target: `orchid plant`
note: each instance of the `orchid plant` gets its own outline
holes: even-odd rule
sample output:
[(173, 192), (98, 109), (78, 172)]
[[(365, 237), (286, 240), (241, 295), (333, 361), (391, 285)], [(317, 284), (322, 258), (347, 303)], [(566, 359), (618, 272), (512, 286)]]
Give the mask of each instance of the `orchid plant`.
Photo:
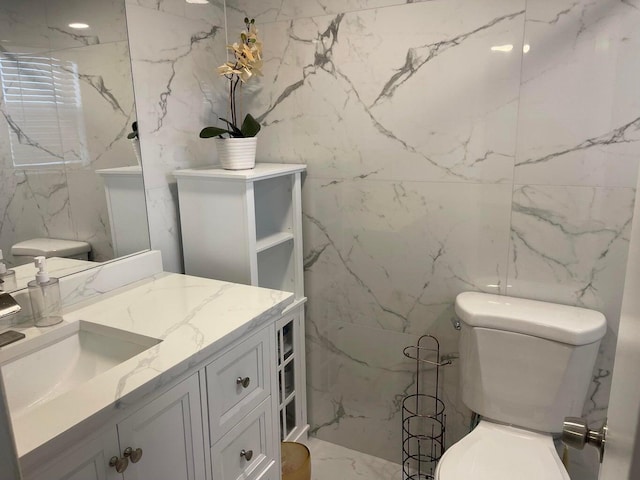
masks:
[(237, 96), (239, 88), (254, 76), (262, 76), (261, 70), (262, 66), (262, 44), (258, 38), (258, 31), (255, 25), (255, 19), (244, 18), (245, 28), (240, 35), (240, 41), (226, 47), (233, 53), (234, 61), (229, 61), (218, 67), (218, 73), (229, 81), (230, 115), (230, 120), (219, 118), (227, 124), (228, 128), (206, 127), (199, 134), (200, 138), (221, 137), (227, 133), (230, 137), (238, 138), (255, 137), (261, 128), (259, 122), (249, 113), (244, 118), (241, 125), (237, 124), (239, 117)]

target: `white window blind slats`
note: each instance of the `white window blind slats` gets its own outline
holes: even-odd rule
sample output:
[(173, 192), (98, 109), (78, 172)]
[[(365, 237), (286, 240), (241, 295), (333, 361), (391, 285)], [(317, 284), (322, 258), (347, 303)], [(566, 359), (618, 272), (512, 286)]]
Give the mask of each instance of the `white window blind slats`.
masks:
[(4, 107), (9, 118), (9, 133), (14, 166), (23, 168), (70, 163), (88, 163), (79, 79), (76, 63), (38, 55), (13, 54), (0, 57), (0, 77)]

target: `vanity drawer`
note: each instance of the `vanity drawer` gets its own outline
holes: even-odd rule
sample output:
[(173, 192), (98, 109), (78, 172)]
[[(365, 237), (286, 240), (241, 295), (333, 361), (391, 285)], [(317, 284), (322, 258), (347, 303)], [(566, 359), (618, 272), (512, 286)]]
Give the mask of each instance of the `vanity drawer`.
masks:
[(226, 354), (217, 359), (206, 367), (207, 393), (209, 411), (210, 438), (211, 446), (234, 426), (239, 421), (256, 407), (270, 395), (270, 361), (269, 354), (273, 332), (269, 327), (248, 339)]
[(278, 464), (273, 460), (267, 470), (261, 473), (255, 480), (280, 480), (280, 476), (278, 474)]
[(269, 398), (264, 401), (211, 448), (211, 455), (214, 479), (236, 480), (257, 479), (274, 460), (273, 424), (272, 420), (271, 399)]

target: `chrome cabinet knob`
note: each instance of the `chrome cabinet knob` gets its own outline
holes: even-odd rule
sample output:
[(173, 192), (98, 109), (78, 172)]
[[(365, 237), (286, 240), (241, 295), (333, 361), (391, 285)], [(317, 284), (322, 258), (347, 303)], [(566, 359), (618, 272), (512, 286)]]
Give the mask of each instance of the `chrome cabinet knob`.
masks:
[(130, 461), (126, 458), (122, 457), (112, 456), (109, 462), (109, 466), (115, 468), (118, 473), (122, 473), (127, 469), (129, 462)]
[(244, 388), (246, 388), (249, 386), (250, 382), (250, 378), (248, 377), (243, 377), (245, 378), (239, 377), (236, 380), (236, 384), (239, 385), (240, 385)]
[(240, 456), (245, 458), (248, 461), (250, 461), (253, 456), (253, 451), (251, 450), (245, 451), (244, 449), (240, 451)]
[(563, 424), (562, 439), (563, 443), (569, 447), (582, 450), (586, 444), (594, 446), (599, 450), (600, 458), (600, 462), (602, 462), (606, 441), (607, 427), (606, 421), (600, 430), (590, 430), (587, 423), (584, 419), (577, 417), (566, 417)]
[(123, 453), (124, 457), (129, 458), (130, 458), (131, 462), (133, 463), (137, 463), (141, 458), (143, 454), (143, 450), (140, 448), (135, 449), (135, 450), (130, 447), (126, 447)]

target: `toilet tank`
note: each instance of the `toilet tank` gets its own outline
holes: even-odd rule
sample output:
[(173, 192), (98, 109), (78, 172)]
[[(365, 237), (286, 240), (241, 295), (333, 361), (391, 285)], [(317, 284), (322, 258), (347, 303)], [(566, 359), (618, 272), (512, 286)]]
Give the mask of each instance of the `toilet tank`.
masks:
[(600, 342), (606, 331), (606, 319), (601, 313), (588, 309), (504, 296), (472, 292), (459, 294), (454, 308), (461, 321), (460, 358), (462, 400), (472, 410), (489, 419), (543, 432), (561, 432), (564, 416), (581, 416)]

